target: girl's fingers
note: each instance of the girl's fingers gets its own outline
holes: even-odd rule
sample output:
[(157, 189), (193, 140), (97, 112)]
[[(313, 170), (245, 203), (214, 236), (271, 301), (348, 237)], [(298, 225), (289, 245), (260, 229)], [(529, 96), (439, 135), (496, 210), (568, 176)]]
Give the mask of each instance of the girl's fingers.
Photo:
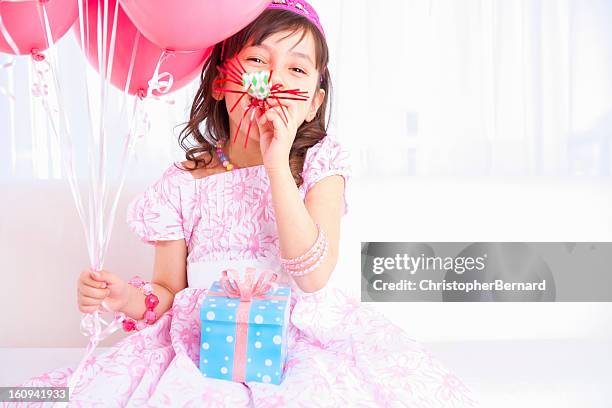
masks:
[(259, 126), (263, 126), (267, 122), (267, 118), (265, 114), (260, 111), (260, 109), (257, 109), (255, 115), (256, 121)]
[(273, 122), (270, 118), (271, 118), (269, 110), (257, 117), (257, 125), (259, 129), (260, 135), (266, 135), (269, 133), (274, 134), (275, 129), (278, 125)]
[(90, 278), (82, 280), (84, 281), (82, 282), (89, 287), (101, 289), (103, 289), (107, 287), (107, 283), (105, 282), (96, 281)]
[(267, 120), (271, 122), (273, 125), (275, 129), (280, 129), (287, 128), (283, 115), (283, 114), (278, 110), (282, 108), (274, 106), (265, 113)]
[(273, 109), (275, 113), (279, 116), (282, 122), (285, 126), (288, 126), (289, 121), (292, 116), (289, 105), (287, 105), (283, 104), (283, 106), (277, 105), (273, 106)]
[(98, 306), (102, 303), (102, 299), (97, 299), (81, 295), (80, 298), (80, 305), (85, 306)]
[(93, 288), (88, 286), (83, 286), (79, 288), (79, 293), (84, 296), (93, 298), (98, 299), (103, 299), (109, 295), (110, 291), (108, 288), (104, 289)]
[(94, 273), (90, 270), (83, 271), (80, 277), (80, 281), (85, 285), (95, 288), (103, 288), (107, 287), (107, 283), (104, 281), (95, 280), (93, 277)]
[(116, 283), (118, 279), (116, 275), (106, 270), (102, 270), (102, 271), (96, 273), (92, 271), (91, 275), (94, 280), (100, 282), (106, 282), (107, 284), (111, 284)]

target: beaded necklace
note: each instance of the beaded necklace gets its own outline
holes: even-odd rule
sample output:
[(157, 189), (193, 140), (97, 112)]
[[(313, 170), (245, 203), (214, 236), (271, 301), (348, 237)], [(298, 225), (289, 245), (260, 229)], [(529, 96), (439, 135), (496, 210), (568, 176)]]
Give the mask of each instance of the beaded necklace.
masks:
[(226, 168), (226, 171), (231, 171), (234, 167), (234, 166), (225, 155), (223, 152), (222, 148), (224, 144), (223, 142), (219, 141), (216, 144), (216, 150), (217, 154), (221, 161), (223, 166)]

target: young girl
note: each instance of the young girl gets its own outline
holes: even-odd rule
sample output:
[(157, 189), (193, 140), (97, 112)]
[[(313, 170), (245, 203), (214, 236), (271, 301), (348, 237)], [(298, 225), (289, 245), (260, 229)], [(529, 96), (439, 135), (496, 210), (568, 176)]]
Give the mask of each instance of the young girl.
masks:
[[(144, 242), (155, 245), (155, 267), (150, 284), (135, 280), (128, 283), (112, 272), (103, 271), (98, 275), (85, 270), (78, 281), (80, 311), (89, 313), (104, 307), (125, 313), (124, 328), (132, 333), (107, 352), (89, 360), (70, 401), (90, 405), (115, 406), (316, 407), (473, 407), (477, 403), (459, 379), (447, 371), (431, 354), (383, 316), (327, 284), (337, 262), (341, 215), (346, 214), (345, 185), (351, 174), (345, 150), (326, 134), (326, 116), (330, 87), (327, 43), (316, 13), (304, 0), (273, 2), (253, 23), (215, 47), (203, 70), (202, 81), (191, 110), (190, 119), (180, 138), (188, 160), (171, 164), (158, 181), (128, 206), (128, 226)], [(212, 281), (219, 278), (221, 269), (232, 268), (241, 271), (247, 266), (278, 271), (281, 281), (292, 286), (288, 340), (288, 358), (282, 384), (276, 385), (263, 382), (238, 382), (207, 378), (199, 371), (200, 333), (199, 308)], [(235, 57), (247, 72), (272, 71), (271, 84), (307, 92), (307, 100), (282, 99), (265, 111), (255, 110), (250, 134), (243, 115), (253, 96), (241, 97), (239, 85), (229, 80), (223, 63)], [(64, 368), (33, 378), (21, 386), (63, 386), (74, 368)], [(315, 264), (292, 269), (290, 260), (303, 259), (311, 253)], [(188, 136), (197, 142), (191, 147), (185, 146)]]

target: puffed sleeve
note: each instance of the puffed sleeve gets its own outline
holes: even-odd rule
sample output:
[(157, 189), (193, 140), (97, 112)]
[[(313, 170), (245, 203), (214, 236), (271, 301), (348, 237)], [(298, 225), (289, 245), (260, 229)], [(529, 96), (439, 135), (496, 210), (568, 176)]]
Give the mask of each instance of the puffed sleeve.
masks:
[(180, 185), (177, 180), (175, 169), (171, 165), (157, 181), (146, 189), (128, 204), (126, 220), (129, 230), (136, 234), (142, 242), (153, 245), (157, 241), (181, 239), (185, 237), (183, 227), (183, 217), (181, 211), (181, 196)]
[(311, 189), (314, 184), (326, 177), (332, 175), (341, 175), (344, 179), (343, 201), (342, 216), (348, 212), (348, 206), (346, 194), (348, 181), (352, 178), (352, 170), (349, 162), (350, 158), (349, 152), (342, 148), (341, 144), (327, 136), (308, 149), (305, 158), (302, 174), (304, 195)]

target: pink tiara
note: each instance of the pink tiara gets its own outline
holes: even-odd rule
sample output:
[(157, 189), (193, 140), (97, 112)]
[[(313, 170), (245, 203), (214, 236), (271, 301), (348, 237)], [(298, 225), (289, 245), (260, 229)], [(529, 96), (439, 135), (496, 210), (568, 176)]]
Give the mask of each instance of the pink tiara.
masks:
[(268, 5), (267, 9), (278, 9), (290, 11), (300, 15), (306, 18), (316, 26), (325, 38), (325, 33), (320, 22), (318, 15), (312, 6), (304, 0), (272, 0), (272, 2)]

